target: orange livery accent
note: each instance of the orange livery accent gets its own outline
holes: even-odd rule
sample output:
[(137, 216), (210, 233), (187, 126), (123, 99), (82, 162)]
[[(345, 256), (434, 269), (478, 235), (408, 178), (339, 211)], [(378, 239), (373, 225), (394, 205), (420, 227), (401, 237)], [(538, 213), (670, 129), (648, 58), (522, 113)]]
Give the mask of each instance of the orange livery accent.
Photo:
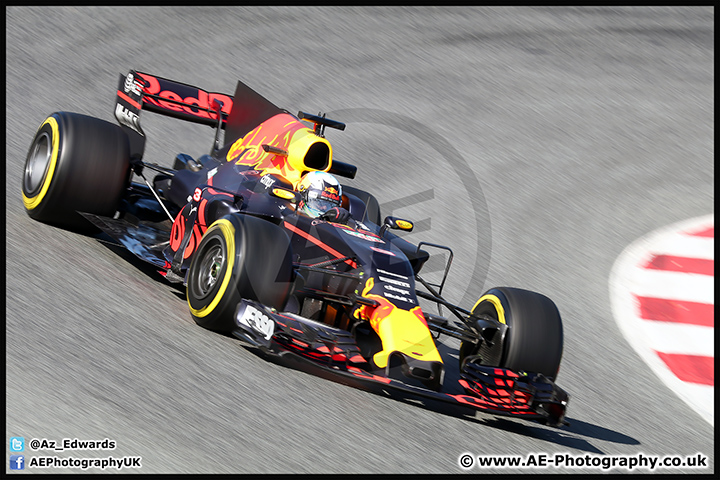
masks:
[(207, 230), (208, 226), (206, 222), (205, 211), (208, 201), (207, 199), (203, 198), (198, 208), (198, 223), (203, 231)]
[(183, 238), (185, 233), (185, 219), (181, 211), (176, 217), (172, 226), (170, 240), (170, 247), (173, 251), (177, 251), (180, 247)]
[(378, 367), (383, 368), (387, 365), (389, 355), (397, 351), (415, 359), (430, 362), (442, 362), (442, 360), (421, 309), (418, 305), (410, 310), (401, 309), (382, 296), (370, 293), (375, 283), (372, 277), (367, 280), (362, 296), (376, 301), (379, 305), (374, 307), (365, 305), (361, 306), (355, 313), (356, 317), (368, 320), (372, 328), (376, 331), (382, 342), (383, 350), (373, 355), (373, 360)]
[[(267, 120), (238, 140), (230, 148), (226, 157), (227, 161), (233, 161), (238, 165), (245, 165), (250, 166), (264, 174), (273, 174), (282, 176), (296, 187), (305, 172), (314, 170), (327, 171), (331, 165), (332, 150), (330, 144), (322, 137), (317, 136), (314, 132), (290, 114), (282, 113), (274, 116)], [(286, 155), (263, 150), (262, 145), (269, 145), (289, 153)], [(321, 156), (323, 152), (327, 154), (327, 160)]]
[(183, 258), (185, 259), (189, 258), (196, 249), (200, 242), (202, 237), (202, 234), (198, 225), (196, 224), (193, 229), (191, 237), (185, 250), (183, 254)]

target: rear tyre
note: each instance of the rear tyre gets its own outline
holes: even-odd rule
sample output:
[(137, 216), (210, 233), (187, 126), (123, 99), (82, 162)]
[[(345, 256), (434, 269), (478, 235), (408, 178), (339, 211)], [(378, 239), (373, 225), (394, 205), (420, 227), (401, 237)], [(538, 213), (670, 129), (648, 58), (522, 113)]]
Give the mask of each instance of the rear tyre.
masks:
[(84, 227), (90, 224), (76, 212), (86, 212), (104, 216), (113, 216), (130, 179), (129, 143), (126, 133), (117, 125), (96, 118), (70, 112), (55, 112), (42, 123), (33, 140), (26, 159), (22, 188), (23, 203), (30, 217), (39, 221), (65, 227)]
[[(496, 346), (499, 361), (490, 361), (489, 364), (512, 370), (540, 373), (552, 380), (557, 376), (563, 352), (563, 330), (560, 314), (555, 304), (547, 297), (538, 293), (510, 287), (501, 287), (492, 289), (485, 293), (472, 309), (472, 313), (479, 316), (485, 314), (509, 326), (500, 348)], [(462, 342), (460, 352), (461, 365), (464, 358), (469, 355), (482, 354), (474, 343)]]
[(187, 276), (187, 298), (191, 313), (196, 323), (205, 328), (227, 334), (236, 328), (234, 315), (238, 303), (243, 299), (255, 300), (266, 306), (279, 309), (285, 305), (290, 291), (292, 271), (292, 255), (290, 241), (286, 233), (276, 225), (256, 217), (244, 215), (228, 215), (217, 220), (206, 231), (192, 259)]

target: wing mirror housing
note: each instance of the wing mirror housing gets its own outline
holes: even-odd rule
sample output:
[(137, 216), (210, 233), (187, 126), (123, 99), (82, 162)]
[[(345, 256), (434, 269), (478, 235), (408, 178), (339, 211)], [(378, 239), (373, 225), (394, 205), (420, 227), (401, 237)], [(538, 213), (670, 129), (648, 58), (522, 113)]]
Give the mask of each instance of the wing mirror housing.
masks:
[(385, 233), (388, 229), (399, 230), (410, 232), (415, 228), (413, 223), (407, 220), (396, 217), (391, 216), (387, 216), (384, 220), (380, 232), (380, 236), (384, 236)]

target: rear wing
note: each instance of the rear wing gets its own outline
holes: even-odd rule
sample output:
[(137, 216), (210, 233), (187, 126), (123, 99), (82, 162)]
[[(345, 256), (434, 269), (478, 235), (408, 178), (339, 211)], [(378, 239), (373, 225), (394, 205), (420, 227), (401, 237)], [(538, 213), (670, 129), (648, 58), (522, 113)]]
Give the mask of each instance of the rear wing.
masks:
[[(132, 70), (126, 75), (120, 74), (115, 110), (115, 117), (130, 139), (131, 156), (141, 159), (144, 151), (145, 136), (139, 121), (141, 109), (191, 122), (226, 129), (226, 142), (235, 140), (260, 123), (278, 113), (285, 112), (239, 81), (235, 97), (217, 92), (209, 92), (194, 86), (145, 73)], [(241, 96), (243, 108), (233, 111), (234, 99)]]

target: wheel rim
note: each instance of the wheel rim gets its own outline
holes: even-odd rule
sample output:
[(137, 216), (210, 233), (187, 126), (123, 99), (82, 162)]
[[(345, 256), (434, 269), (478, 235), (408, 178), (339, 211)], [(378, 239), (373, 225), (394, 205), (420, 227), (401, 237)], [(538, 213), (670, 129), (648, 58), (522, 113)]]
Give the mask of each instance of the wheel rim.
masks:
[(226, 263), (225, 252), (220, 243), (216, 242), (208, 247), (204, 252), (196, 273), (194, 276), (195, 280), (194, 292), (199, 299), (203, 299), (207, 297), (212, 293), (223, 270)]
[(24, 180), (26, 192), (32, 194), (39, 190), (42, 185), (50, 163), (52, 154), (52, 144), (49, 136), (47, 132), (43, 132), (37, 139), (33, 145), (26, 162)]
[[(483, 360), (481, 364), (493, 366), (499, 366), (504, 362), (506, 355), (507, 345), (506, 341), (507, 337), (507, 329), (503, 335), (493, 339), (493, 346), (483, 342), (474, 354), (480, 355)], [(486, 316), (498, 322), (500, 317), (497, 305), (488, 300), (484, 300), (476, 305), (472, 310), (472, 314), (482, 317)], [(509, 327), (509, 319), (503, 311), (503, 318)]]

